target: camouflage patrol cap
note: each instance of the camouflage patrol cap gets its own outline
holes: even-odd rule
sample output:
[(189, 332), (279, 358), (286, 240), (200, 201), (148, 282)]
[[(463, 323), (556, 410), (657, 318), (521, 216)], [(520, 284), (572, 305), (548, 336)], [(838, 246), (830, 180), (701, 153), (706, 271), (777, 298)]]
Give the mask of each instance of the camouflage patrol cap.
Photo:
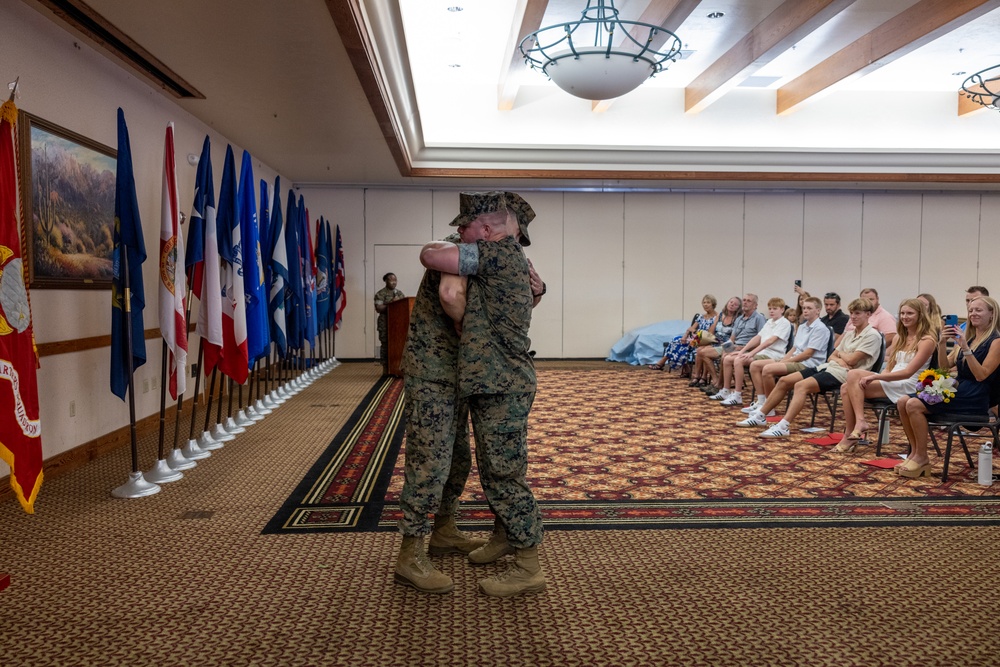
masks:
[(460, 192), (460, 214), (449, 224), (453, 226), (460, 226), (468, 224), (481, 215), (505, 210), (507, 206), (505, 193), (501, 191), (489, 191), (485, 192)]

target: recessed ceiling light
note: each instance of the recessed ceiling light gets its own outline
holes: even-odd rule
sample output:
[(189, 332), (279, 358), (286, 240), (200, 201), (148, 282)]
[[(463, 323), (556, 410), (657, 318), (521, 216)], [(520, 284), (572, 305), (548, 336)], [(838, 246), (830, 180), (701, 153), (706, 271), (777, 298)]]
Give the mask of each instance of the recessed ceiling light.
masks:
[(451, 6), (447, 8), (447, 11), (452, 12), (459, 12), (463, 11), (463, 7), (459, 6)]
[(449, 65), (450, 68), (460, 68), (461, 66), (460, 64), (454, 63)]
[(962, 76), (966, 74), (966, 72), (964, 71), (957, 71), (952, 73), (952, 76)]
[(711, 19), (719, 19), (725, 16), (725, 13), (720, 11), (715, 11), (708, 14), (707, 17)]

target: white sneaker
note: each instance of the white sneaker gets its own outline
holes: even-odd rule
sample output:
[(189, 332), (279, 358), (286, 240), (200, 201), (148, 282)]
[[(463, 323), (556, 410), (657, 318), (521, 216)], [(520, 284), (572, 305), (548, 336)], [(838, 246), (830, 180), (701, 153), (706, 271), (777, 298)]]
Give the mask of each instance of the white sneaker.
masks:
[(770, 412), (763, 416), (768, 417), (772, 417), (776, 415), (775, 409), (774, 411), (773, 408)]
[(764, 406), (756, 400), (750, 404), (750, 406), (744, 408), (743, 407), (741, 411), (748, 414), (758, 410)]
[(710, 400), (723, 400), (729, 397), (730, 391), (724, 388), (715, 394), (709, 396)]
[(734, 391), (731, 395), (721, 402), (721, 405), (731, 407), (742, 406), (742, 398), (740, 393)]
[(756, 409), (749, 413), (746, 419), (737, 423), (737, 426), (742, 427), (767, 426), (767, 422), (765, 416), (760, 411)]
[(783, 420), (780, 422), (776, 423), (758, 435), (763, 438), (771, 438), (788, 437), (790, 433), (788, 424)]

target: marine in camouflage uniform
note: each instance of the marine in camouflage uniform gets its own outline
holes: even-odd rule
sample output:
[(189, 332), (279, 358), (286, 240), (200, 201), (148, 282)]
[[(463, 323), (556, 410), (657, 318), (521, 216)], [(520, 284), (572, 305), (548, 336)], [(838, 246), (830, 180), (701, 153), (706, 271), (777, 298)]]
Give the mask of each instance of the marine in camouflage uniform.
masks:
[[(457, 395), (459, 337), (453, 321), (444, 311), (439, 296), (441, 272), (429, 270), (424, 275), (415, 299), (401, 365), (405, 391), (406, 439), (403, 488), (400, 499), (402, 514), (398, 527), (404, 538), (395, 576), (397, 581), (427, 592), (448, 592), (452, 589), (451, 579), (433, 568), (423, 552), (423, 537), (431, 533), (430, 554), (457, 553), (466, 554), (484, 544), (485, 540), (473, 540), (457, 529), (454, 520), (459, 498), (465, 487), (471, 468), (471, 452), (468, 429), (468, 409), (466, 401)], [(429, 517), (432, 513), (434, 517), (433, 533)], [(457, 234), (450, 239), (458, 241)]]
[(374, 300), (375, 308), (378, 314), (377, 319), (377, 331), (380, 347), (380, 360), (385, 371), (388, 372), (388, 343), (387, 310), (383, 307), (397, 300), (405, 298), (405, 294), (400, 290), (396, 288), (396, 274), (386, 273), (383, 279), (387, 285), (375, 293)]
[[(545, 589), (545, 580), (537, 559), (537, 547), (544, 537), (540, 512), (527, 481), (527, 419), (534, 398), (536, 382), (528, 335), (532, 307), (542, 293), (533, 293), (528, 262), (518, 241), (509, 234), (521, 231), (522, 242), (527, 242), (526, 225), (535, 216), (525, 201), (511, 192), (461, 193), (461, 214), (451, 224), (460, 226), (463, 240), (475, 242), (459, 244), (456, 252), (442, 247), (440, 258), (424, 265), (469, 277), (459, 354), (459, 396), (468, 399), (476, 440), (476, 455), (484, 493), (503, 530), (495, 532), (489, 543), (469, 556), (473, 563), (488, 563), (513, 550), (516, 560), (508, 571), (480, 582), (481, 591), (493, 596), (508, 596)], [(511, 231), (514, 219), (518, 225)]]

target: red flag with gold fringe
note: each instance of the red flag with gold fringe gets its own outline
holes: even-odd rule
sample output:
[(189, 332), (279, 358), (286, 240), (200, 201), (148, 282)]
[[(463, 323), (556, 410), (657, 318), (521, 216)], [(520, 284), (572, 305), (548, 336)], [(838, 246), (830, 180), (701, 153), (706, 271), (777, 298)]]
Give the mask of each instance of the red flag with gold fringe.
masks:
[(38, 360), (33, 335), (30, 306), (23, 267), (15, 129), (17, 118), (17, 109), (12, 99), (0, 105), (0, 456), (11, 468), (10, 483), (25, 511), (33, 514), (33, 505), (42, 481), (42, 458), (36, 369)]

